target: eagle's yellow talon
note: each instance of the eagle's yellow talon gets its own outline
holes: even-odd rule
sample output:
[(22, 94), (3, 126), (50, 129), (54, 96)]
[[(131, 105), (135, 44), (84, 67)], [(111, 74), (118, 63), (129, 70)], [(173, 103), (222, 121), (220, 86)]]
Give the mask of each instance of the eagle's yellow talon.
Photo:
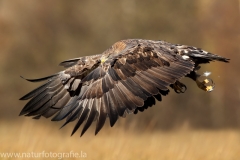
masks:
[[(213, 82), (210, 78), (206, 78), (204, 77), (206, 76), (200, 76), (196, 81), (197, 84), (199, 88), (205, 91), (209, 92), (213, 91), (214, 87), (214, 83)], [(202, 80), (204, 78), (205, 78), (206, 79)]]
[(206, 89), (207, 92), (209, 92), (213, 90), (214, 88), (214, 86), (207, 86)]
[(205, 84), (210, 82), (209, 81), (208, 79), (207, 79), (206, 79), (203, 81)]

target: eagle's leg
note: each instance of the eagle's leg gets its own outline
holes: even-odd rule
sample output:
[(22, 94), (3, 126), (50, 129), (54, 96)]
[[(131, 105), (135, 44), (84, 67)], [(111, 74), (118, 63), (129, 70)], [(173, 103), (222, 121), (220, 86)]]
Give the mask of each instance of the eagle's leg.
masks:
[(194, 80), (199, 88), (205, 91), (210, 92), (214, 89), (215, 86), (213, 80), (207, 77), (211, 74), (210, 72), (206, 72), (201, 75), (197, 74), (195, 70), (193, 71), (189, 74), (186, 76)]
[(171, 89), (172, 87), (176, 93), (184, 93), (185, 92), (187, 88), (186, 85), (185, 85), (179, 81), (174, 82), (176, 83), (170, 85)]

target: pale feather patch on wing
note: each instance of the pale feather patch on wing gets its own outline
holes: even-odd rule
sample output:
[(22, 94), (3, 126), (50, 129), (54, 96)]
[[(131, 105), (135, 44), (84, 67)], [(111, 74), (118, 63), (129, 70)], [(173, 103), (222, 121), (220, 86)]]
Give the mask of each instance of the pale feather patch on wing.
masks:
[(185, 55), (184, 55), (181, 57), (185, 60), (188, 60), (189, 58), (189, 56)]
[(113, 44), (113, 46), (112, 46), (115, 53), (118, 53), (125, 49), (127, 45), (125, 45), (127, 44), (121, 41), (118, 41), (120, 42), (115, 42), (117, 43)]

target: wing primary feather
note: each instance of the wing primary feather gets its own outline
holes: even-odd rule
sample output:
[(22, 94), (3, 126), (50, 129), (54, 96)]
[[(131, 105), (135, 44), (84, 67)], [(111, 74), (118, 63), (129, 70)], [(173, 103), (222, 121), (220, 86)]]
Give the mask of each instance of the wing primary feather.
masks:
[(97, 81), (99, 82), (95, 82), (97, 83), (96, 90), (96, 97), (98, 98), (102, 97), (103, 93), (103, 88), (102, 90), (103, 86), (102, 88), (103, 83), (102, 85), (102, 80)]
[(107, 116), (107, 110), (102, 98), (99, 98), (100, 103), (99, 110), (99, 115), (97, 121), (97, 123), (95, 131), (95, 135), (98, 135), (96, 134), (100, 131), (104, 124), (106, 120)]
[(130, 78), (137, 83), (143, 88), (145, 89), (143, 90), (145, 90), (152, 95), (158, 94), (158, 89), (151, 84), (150, 82), (145, 79), (144, 79), (138, 75), (137, 74), (133, 77)]
[(109, 91), (109, 90), (106, 80), (106, 75), (102, 80), (102, 89), (103, 93), (105, 93)]
[(115, 84), (111, 77), (108, 75), (106, 76), (105, 77), (106, 83), (109, 89), (110, 89), (114, 88), (114, 84)]
[(165, 87), (171, 84), (166, 83), (166, 82), (159, 79), (154, 76), (146, 71), (144, 72), (139, 73), (140, 76), (145, 78), (147, 80), (153, 83), (152, 84), (156, 83), (155, 84), (155, 87), (156, 85), (159, 89), (163, 90), (167, 90), (167, 87)]
[(64, 66), (65, 68), (70, 67), (76, 64), (77, 64), (77, 62), (81, 59), (79, 58), (74, 58), (76, 59), (71, 59), (64, 61), (59, 64), (60, 66)]
[(153, 95), (154, 97), (155, 98), (159, 101), (163, 101), (162, 100), (161, 94), (156, 94), (158, 95)]
[(149, 68), (141, 63), (139, 63), (139, 61), (136, 63), (134, 63), (134, 67), (135, 66), (137, 70), (142, 71), (144, 71), (148, 69)]
[(49, 81), (53, 80), (51, 78), (55, 77), (55, 79), (58, 74), (59, 76), (59, 73), (56, 73), (56, 74), (45, 77), (36, 79), (28, 79), (21, 76), (20, 77), (30, 82), (39, 82), (47, 80), (51, 80)]
[(114, 92), (115, 94), (115, 91), (124, 104), (124, 108), (125, 106), (124, 110), (124, 112), (127, 107), (130, 111), (131, 110), (136, 107), (134, 103), (126, 97), (129, 95), (126, 95), (119, 85), (117, 84), (115, 89)]
[(116, 122), (118, 118), (118, 113), (116, 108), (118, 107), (118, 104), (115, 98), (114, 97), (112, 90), (108, 90), (110, 91), (107, 93), (106, 92), (107, 100), (109, 103), (109, 109), (110, 125), (111, 127), (114, 126), (114, 125)]
[(73, 114), (68, 115), (66, 122), (60, 127), (60, 129), (70, 122), (74, 121), (82, 111), (83, 109), (84, 108), (80, 106), (81, 104), (80, 102), (77, 107), (76, 107), (74, 111), (70, 112)]
[[(50, 101), (52, 97), (52, 95), (53, 95), (59, 92), (63, 89), (63, 86), (61, 86), (57, 84), (57, 85), (50, 87), (48, 87), (43, 90), (42, 89), (40, 93), (38, 90), (38, 95), (37, 95), (28, 102), (24, 107), (20, 113), (20, 115), (22, 115), (28, 112), (30, 112), (36, 110), (48, 101)], [(53, 90), (53, 92), (50, 91)]]
[(94, 73), (94, 70), (92, 71), (91, 72), (87, 74), (87, 76), (82, 79), (82, 83), (87, 82), (95, 78), (93, 77)]
[(175, 82), (176, 80), (176, 79), (170, 76), (171, 77), (162, 74), (158, 74), (160, 73), (154, 71), (153, 69), (152, 71), (152, 68), (148, 70), (149, 74), (151, 74), (159, 79), (160, 79), (168, 83), (169, 84), (171, 84)]
[(118, 104), (118, 106), (116, 108), (119, 116), (123, 116), (126, 109), (126, 106), (124, 102), (123, 103), (124, 97), (122, 100), (122, 95), (118, 89), (116, 88), (118, 87), (116, 87), (112, 89), (112, 93), (114, 96)]
[(114, 70), (111, 66), (108, 70), (108, 72), (112, 79), (115, 81), (121, 80), (121, 79), (116, 72), (115, 69)]
[(28, 112), (29, 113), (24, 116), (30, 116), (41, 115), (45, 113), (46, 111), (50, 109), (50, 106), (49, 108), (51, 101), (50, 103), (50, 98), (48, 101), (41, 105), (41, 107), (38, 107), (38, 108)]
[(91, 100), (87, 99), (85, 99), (86, 102), (82, 104), (83, 109), (84, 108), (82, 112), (80, 113), (78, 122), (76, 124), (72, 132), (71, 136), (74, 134), (84, 121), (88, 116), (89, 114), (90, 108), (88, 108), (89, 103), (91, 103)]
[(135, 75), (136, 71), (136, 68), (134, 67), (135, 66), (128, 63), (126, 63), (123, 67), (130, 72), (132, 73), (130, 74), (134, 74), (131, 76)]
[(75, 101), (74, 103), (69, 103), (60, 110), (56, 116), (51, 119), (53, 121), (58, 121), (62, 120), (68, 116), (79, 104), (79, 103)]
[(95, 116), (97, 112), (96, 99), (91, 100), (93, 101), (92, 104), (92, 108), (91, 106), (92, 110), (91, 108), (89, 115), (85, 124), (83, 128), (80, 136), (82, 136), (87, 130), (90, 126), (94, 120)]
[(120, 68), (120, 69), (122, 72), (126, 77), (131, 77), (135, 75), (134, 72), (131, 72), (130, 68), (125, 65), (121, 65)]
[[(45, 96), (35, 103), (30, 106), (31, 107), (27, 106), (29, 109), (28, 109), (22, 112), (24, 113), (28, 112), (28, 114), (26, 116), (40, 115), (38, 114), (45, 116), (43, 115), (47, 115), (48, 110), (52, 109), (57, 109), (58, 112), (64, 103), (62, 103), (62, 105), (58, 106), (56, 106), (56, 108), (52, 107), (60, 100), (64, 100), (62, 102), (69, 100), (68, 94), (62, 87), (57, 90), (51, 93), (46, 94)], [(52, 97), (58, 97), (54, 99), (56, 100), (51, 99), (53, 98)], [(64, 98), (64, 94), (66, 95)], [(50, 112), (53, 113), (53, 111)], [(58, 94), (55, 94), (56, 93)]]
[(115, 68), (115, 70), (117, 74), (121, 79), (121, 80), (125, 80), (127, 77), (122, 71), (122, 70), (117, 68), (116, 70)]
[(135, 86), (130, 84), (129, 81), (128, 83), (129, 78), (125, 81), (120, 81), (125, 87), (129, 89), (129, 91), (131, 91), (134, 95), (139, 97), (143, 99), (147, 99), (147, 96), (138, 88), (141, 86), (137, 87), (136, 88), (136, 84)]
[(58, 100), (55, 104), (51, 106), (51, 108), (60, 109), (68, 103), (71, 98), (72, 97), (70, 97), (68, 92), (66, 92), (63, 96), (63, 97)]
[(106, 73), (105, 72), (102, 67), (99, 66), (99, 67), (94, 70), (93, 73), (94, 71), (93, 76), (94, 80), (96, 80), (104, 76), (105, 76)]
[(35, 116), (31, 119), (37, 119), (35, 120), (40, 119), (41, 115), (36, 115), (38, 116)]
[(44, 103), (41, 107), (37, 109), (32, 111), (26, 112), (23, 114), (22, 115), (26, 114), (24, 115), (26, 116), (32, 116), (41, 115), (46, 112), (46, 111), (50, 109), (49, 105), (49, 101), (48, 101)]
[(145, 102), (143, 107), (139, 107), (139, 109), (138, 107), (139, 111), (144, 111), (144, 109), (148, 109), (146, 108), (151, 107), (156, 104), (155, 98), (151, 96), (152, 97), (148, 97), (148, 98)]
[(174, 81), (179, 78), (178, 77), (178, 76), (175, 75), (171, 73), (167, 72), (163, 70), (163, 67), (159, 68), (152, 68), (150, 69), (162, 76), (168, 78), (174, 79)]
[(165, 90), (160, 90), (158, 91), (162, 94), (160, 95), (166, 96), (169, 92), (169, 90), (163, 91)]
[(162, 68), (161, 69), (161, 70), (173, 75), (177, 77), (177, 79), (178, 79), (183, 76), (185, 75), (183, 73), (186, 71), (184, 69), (184, 72), (182, 70), (169, 67), (164, 67)]
[(121, 80), (118, 84), (118, 85), (121, 90), (123, 94), (124, 92), (124, 94), (128, 100), (129, 102), (130, 100), (133, 104), (131, 109), (136, 109), (134, 108), (139, 107), (143, 105), (144, 103), (144, 102), (140, 97), (136, 96), (130, 91), (129, 90), (129, 89), (124, 86), (121, 82)]
[(41, 94), (41, 95), (34, 98), (29, 101), (25, 106), (20, 113), (20, 115), (26, 114), (26, 113), (35, 111), (36, 110), (37, 110), (42, 107), (42, 106), (47, 104), (48, 106), (46, 107), (50, 108), (52, 104), (51, 101), (51, 95), (46, 92), (47, 93)]
[(42, 115), (43, 116), (46, 118), (48, 118), (55, 114), (55, 113), (59, 111), (59, 109), (50, 108), (46, 110)]
[[(70, 122), (75, 121), (77, 119), (82, 111), (77, 114), (75, 114), (75, 115), (74, 114), (76, 112), (76, 109), (75, 109), (67, 116), (66, 121)], [(78, 104), (81, 105), (81, 103), (82, 101)], [(83, 107), (81, 107), (83, 109)], [(77, 107), (78, 108), (78, 107)], [(73, 116), (74, 115), (74, 116)]]
[(130, 86), (134, 86), (134, 88), (141, 90), (144, 94), (145, 95), (144, 100), (148, 99), (146, 98), (152, 95), (151, 94), (141, 87), (139, 84), (132, 80), (133, 79), (129, 77), (126, 81), (128, 83), (129, 83)]
[(77, 87), (80, 87), (81, 80), (79, 79), (74, 79), (71, 84), (70, 87), (71, 85), (71, 91), (75, 91), (79, 88)]
[(20, 98), (20, 100), (27, 100), (35, 96), (40, 93), (44, 90), (47, 89), (45, 88), (53, 82), (49, 81), (39, 87), (33, 90), (27, 94)]

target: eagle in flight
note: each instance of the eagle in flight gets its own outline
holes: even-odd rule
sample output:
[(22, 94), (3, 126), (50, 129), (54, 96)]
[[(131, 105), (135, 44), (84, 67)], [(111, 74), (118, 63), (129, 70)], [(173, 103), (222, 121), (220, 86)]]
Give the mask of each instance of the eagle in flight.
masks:
[(62, 127), (72, 121), (77, 120), (76, 124), (72, 132), (72, 136), (84, 121), (84, 125), (81, 133), (81, 137), (94, 121), (96, 121), (95, 135), (99, 132), (103, 126), (108, 116), (110, 123), (112, 127), (120, 116), (125, 118), (126, 114), (141, 112), (155, 104), (155, 100), (162, 101), (162, 96), (166, 96), (171, 88), (178, 93), (184, 93), (187, 87), (179, 81), (182, 77), (187, 77), (195, 81), (198, 87), (207, 92), (212, 91), (214, 87), (214, 82), (207, 76), (211, 73), (206, 71), (203, 75), (197, 74), (197, 70), (200, 68), (200, 64), (208, 63), (212, 61), (216, 61), (229, 62), (229, 59), (216, 55), (195, 47), (177, 44), (173, 44), (163, 41), (158, 41), (138, 39), (129, 39), (119, 41), (114, 44), (108, 49), (101, 54), (77, 58), (64, 61), (59, 64), (66, 69), (50, 76), (38, 79), (25, 79), (31, 82), (38, 82), (45, 81), (44, 84), (25, 95), (19, 100), (29, 100), (22, 110), (20, 115), (31, 116), (35, 119), (39, 119), (42, 116), (48, 118), (53, 116), (52, 121), (66, 120)]

